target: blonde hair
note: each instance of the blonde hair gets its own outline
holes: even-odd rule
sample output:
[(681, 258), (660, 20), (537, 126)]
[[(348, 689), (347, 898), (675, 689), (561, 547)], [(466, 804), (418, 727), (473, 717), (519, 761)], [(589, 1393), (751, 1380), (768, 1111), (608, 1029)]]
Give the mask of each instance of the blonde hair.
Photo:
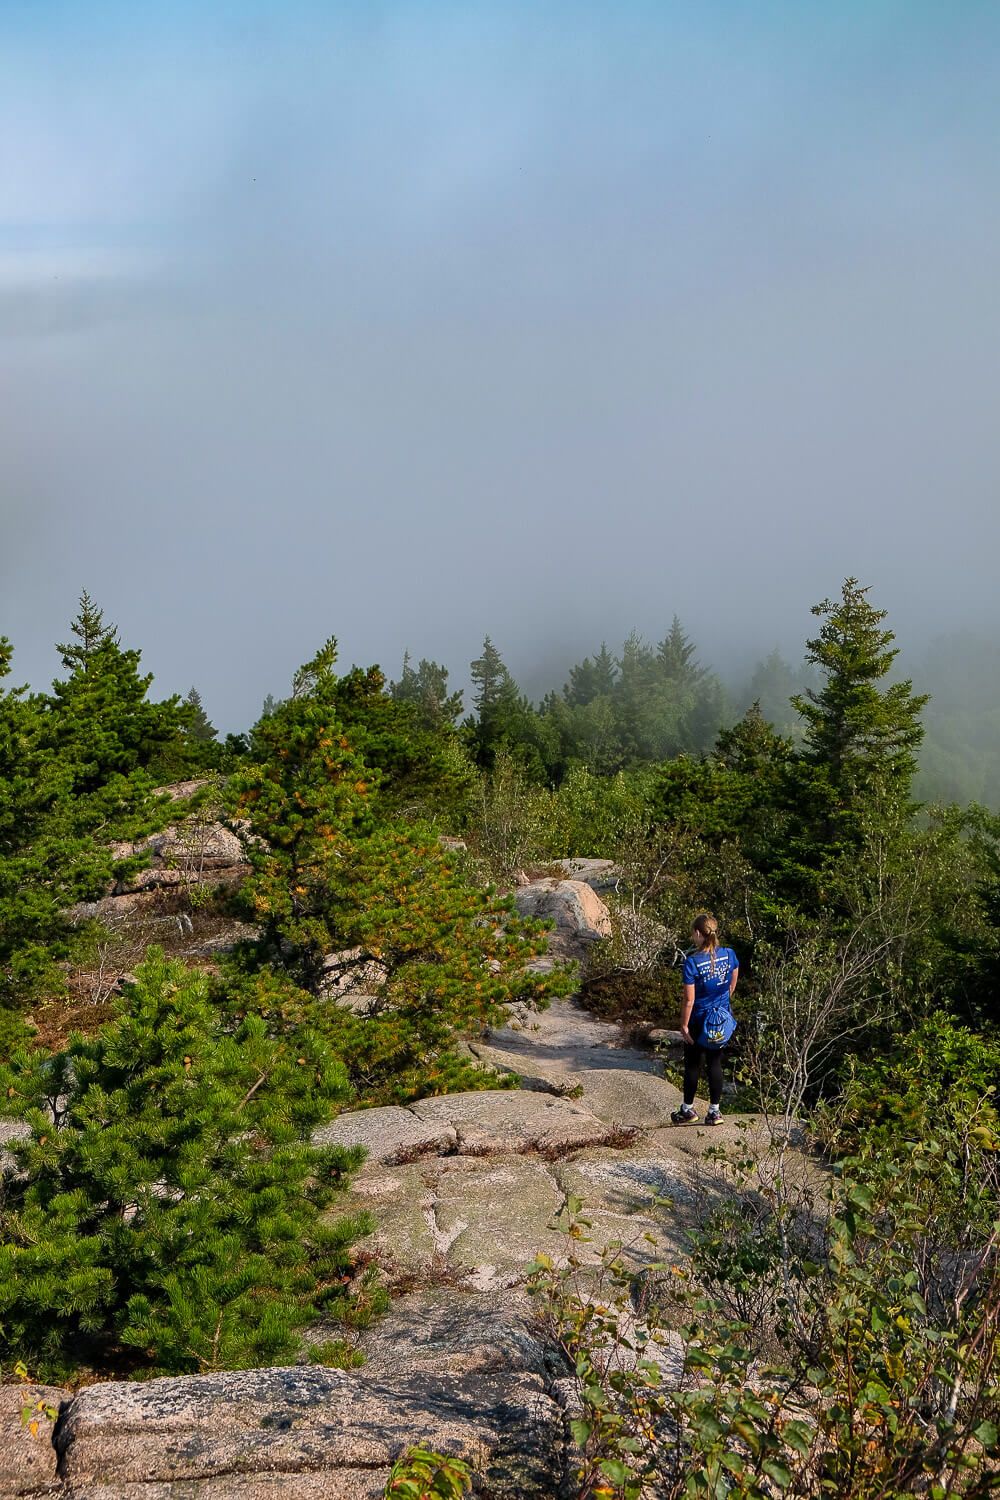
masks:
[(693, 930), (701, 936), (703, 941), (702, 946), (710, 952), (710, 973), (714, 975), (715, 969), (715, 957), (719, 944), (719, 936), (718, 923), (715, 917), (709, 913), (702, 913), (693, 921)]

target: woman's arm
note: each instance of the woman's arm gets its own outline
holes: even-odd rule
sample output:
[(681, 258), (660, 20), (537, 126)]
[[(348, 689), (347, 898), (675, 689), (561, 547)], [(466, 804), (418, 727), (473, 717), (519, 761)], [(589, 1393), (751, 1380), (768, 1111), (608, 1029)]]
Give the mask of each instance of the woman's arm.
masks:
[(739, 969), (738, 965), (731, 970), (729, 989), (729, 995), (731, 999), (736, 989), (739, 975)]
[(682, 1006), (680, 1025), (680, 1030), (685, 1043), (693, 1045), (693, 1039), (689, 1030), (689, 1024), (695, 997), (695, 984), (684, 984), (684, 1000)]

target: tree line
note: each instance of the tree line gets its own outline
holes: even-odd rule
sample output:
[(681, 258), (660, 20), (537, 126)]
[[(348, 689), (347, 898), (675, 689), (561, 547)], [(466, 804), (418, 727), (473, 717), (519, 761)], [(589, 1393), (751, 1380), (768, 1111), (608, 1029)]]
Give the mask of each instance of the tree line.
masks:
[[(325, 642), (246, 735), (220, 740), (196, 696), (156, 700), (140, 659), (84, 595), (50, 692), (17, 687), (9, 642), (0, 646), (0, 1091), (30, 1132), (0, 1201), (0, 1358), (26, 1358), (43, 1374), (201, 1370), (294, 1358), (302, 1325), (335, 1314), (346, 1333), (324, 1357), (351, 1362), (351, 1332), (384, 1301), (372, 1272), (352, 1250), (368, 1221), (335, 1211), (358, 1154), (310, 1147), (309, 1133), (341, 1109), (499, 1083), (470, 1065), (459, 1041), (501, 1018), (511, 1000), (544, 1003), (579, 983), (572, 971), (527, 968), (546, 940), (503, 896), (517, 872), (552, 873), (557, 858), (604, 855), (619, 867), (612, 936), (586, 977), (590, 1005), (628, 1019), (673, 1024), (679, 993), (677, 964), (695, 910), (713, 909), (741, 957), (739, 1081), (746, 1103), (771, 1118), (814, 1121), (817, 1146), (838, 1161), (864, 1158), (865, 1223), (900, 1223), (897, 1182), (927, 1211), (912, 1232), (919, 1264), (997, 1274), (983, 1186), (1000, 1142), (996, 997), (1000, 966), (1000, 821), (978, 805), (921, 806), (915, 786), (927, 699), (898, 670), (897, 646), (883, 612), (854, 578), (835, 596), (816, 605), (803, 676), (777, 725), (758, 703), (719, 726), (720, 698), (677, 621), (656, 649), (636, 641), (578, 664), (561, 693), (532, 708), (488, 640), (473, 666), (473, 712), (466, 717), (441, 665), (407, 660), (395, 683), (375, 667), (339, 671), (334, 641)], [(239, 833), (248, 873), (239, 889), (208, 894), (244, 934), (216, 963), (186, 966), (153, 953), (124, 980), (110, 1015), (46, 1045), (37, 1024), (101, 934), (100, 918), (69, 920), (68, 910), (126, 882), (143, 860), (135, 841), (201, 806)], [(946, 1226), (953, 1255), (919, 1241), (918, 1224)], [(344, 984), (373, 991), (363, 1010), (335, 1003)], [(187, 805), (169, 801), (161, 787), (185, 778), (193, 783)], [(874, 1276), (850, 1293), (873, 1307), (885, 1290)], [(958, 1323), (989, 1305), (963, 1298)]]

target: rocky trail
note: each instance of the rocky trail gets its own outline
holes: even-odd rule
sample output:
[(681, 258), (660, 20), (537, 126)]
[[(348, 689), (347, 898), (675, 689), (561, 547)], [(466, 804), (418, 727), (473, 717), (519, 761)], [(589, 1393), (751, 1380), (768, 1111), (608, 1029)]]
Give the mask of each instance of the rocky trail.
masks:
[[(539, 1250), (564, 1263), (570, 1244), (564, 1231), (568, 1201), (582, 1199), (591, 1228), (573, 1252), (594, 1266), (609, 1243), (624, 1243), (637, 1273), (659, 1257), (683, 1255), (686, 1229), (727, 1186), (705, 1151), (737, 1136), (753, 1150), (754, 1122), (728, 1123), (724, 1131), (669, 1125), (679, 1092), (663, 1079), (659, 1059), (567, 999), (540, 1013), (520, 1012), (472, 1048), (483, 1065), (517, 1075), (520, 1087), (463, 1093), (345, 1114), (317, 1134), (317, 1141), (365, 1145), (369, 1157), (353, 1183), (346, 1207), (371, 1209), (378, 1227), (363, 1248), (377, 1260), (394, 1295), (390, 1313), (360, 1339), (367, 1363), (350, 1373), (311, 1365), (87, 1387), (71, 1398), (48, 1393), (60, 1410), (52, 1446), (20, 1429), (21, 1390), (0, 1386), (8, 1442), (0, 1450), (0, 1496), (62, 1496), (66, 1500), (223, 1500), (279, 1496), (305, 1500), (377, 1500), (395, 1457), (415, 1442), (465, 1456), (481, 1472), (483, 1497), (570, 1497), (564, 1367), (539, 1328), (525, 1285), (526, 1268)], [(548, 881), (548, 891), (527, 895), (556, 905), (555, 953), (585, 952), (604, 904), (578, 881)], [(343, 1335), (343, 1329), (319, 1327), (309, 1336), (316, 1345)]]

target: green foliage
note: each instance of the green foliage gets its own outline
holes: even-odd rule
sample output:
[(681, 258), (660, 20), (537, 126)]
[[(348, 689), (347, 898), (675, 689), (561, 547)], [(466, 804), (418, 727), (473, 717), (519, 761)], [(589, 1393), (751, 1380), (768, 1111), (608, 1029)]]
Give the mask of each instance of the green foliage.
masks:
[[(899, 1180), (853, 1162), (833, 1188), (827, 1215), (818, 1235), (784, 1192), (770, 1194), (772, 1209), (750, 1215), (736, 1211), (695, 1236), (690, 1266), (651, 1265), (646, 1276), (666, 1274), (670, 1295), (634, 1311), (632, 1277), (616, 1246), (604, 1252), (595, 1292), (592, 1269), (582, 1282), (583, 1259), (572, 1247), (562, 1268), (540, 1256), (531, 1270), (542, 1313), (574, 1371), (581, 1416), (571, 1423), (581, 1496), (638, 1500), (655, 1475), (659, 1495), (710, 1499), (773, 1500), (773, 1495), (838, 1495), (851, 1499), (986, 1496), (996, 1471), (1000, 1401), (1000, 1282), (995, 1229), (983, 1234), (946, 1297), (928, 1274), (927, 1252), (938, 1234)], [(661, 1308), (683, 1319), (684, 1380), (663, 1381), (657, 1350), (665, 1342)], [(570, 1240), (586, 1240), (587, 1222), (570, 1204)], [(930, 1134), (923, 1144), (932, 1153), (941, 1137)]]
[(482, 774), (469, 810), (466, 833), (472, 853), (485, 877), (509, 886), (520, 869), (558, 857), (554, 850), (554, 802), (552, 793), (534, 784), (521, 763), (502, 747), (495, 752), (492, 768)]
[[(664, 1479), (670, 1399), (660, 1368), (669, 1340), (655, 1308), (644, 1309), (640, 1320), (632, 1312), (632, 1275), (620, 1245), (609, 1245), (596, 1260), (580, 1251), (589, 1239), (590, 1222), (583, 1214), (581, 1200), (570, 1197), (560, 1226), (567, 1236), (567, 1252), (558, 1265), (546, 1254), (539, 1254), (528, 1270), (528, 1288), (536, 1298), (542, 1324), (557, 1343), (574, 1377), (577, 1413), (568, 1425), (575, 1448), (575, 1479), (579, 1500), (640, 1500), (652, 1483)], [(649, 1276), (664, 1272), (665, 1266), (649, 1257), (649, 1246), (643, 1246)]]
[(831, 790), (830, 826), (840, 838), (856, 839), (863, 810), (874, 802), (883, 820), (910, 815), (910, 786), (917, 766), (916, 752), (924, 735), (919, 718), (928, 698), (914, 694), (909, 680), (884, 683), (899, 652), (891, 646), (893, 634), (882, 626), (886, 612), (874, 609), (856, 578), (848, 578), (838, 601), (825, 600), (812, 610), (823, 622), (819, 635), (808, 643), (808, 659), (822, 674), (821, 684), (793, 700), (805, 724), (805, 758), (822, 773)]
[[(151, 764), (177, 734), (182, 715), (176, 699), (158, 704), (147, 699), (151, 678), (139, 674), (139, 652), (123, 650), (113, 627), (105, 625), (100, 611), (85, 593), (72, 626), (73, 641), (59, 648), (67, 675), (53, 685), (52, 695), (31, 695), (21, 688), (0, 689), (0, 1007), (11, 1007), (62, 988), (61, 962), (70, 957), (83, 934), (73, 929), (63, 913), (74, 903), (103, 895), (121, 869), (113, 854), (113, 841), (134, 839), (161, 824), (165, 810), (152, 795)], [(0, 642), (0, 680), (9, 675), (11, 656), (9, 642)]]
[(459, 1500), (473, 1489), (473, 1470), (465, 1460), (413, 1446), (393, 1466), (384, 1493), (386, 1500)]
[[(148, 779), (134, 768), (129, 776), (113, 770), (96, 783), (63, 746), (63, 733), (52, 701), (29, 695), (24, 689), (0, 690), (0, 1007), (10, 1007), (61, 985), (58, 963), (71, 952), (76, 936), (63, 915), (65, 907), (103, 893), (113, 877), (115, 862), (109, 841), (128, 837), (146, 829), (155, 818)], [(0, 679), (9, 671), (10, 651), (5, 642), (0, 657)]]
[(178, 1372), (275, 1363), (294, 1355), (297, 1331), (311, 1316), (346, 1305), (350, 1243), (369, 1227), (361, 1216), (332, 1222), (322, 1215), (361, 1153), (309, 1147), (307, 1135), (348, 1094), (345, 1072), (319, 1037), (301, 1033), (294, 1049), (271, 1037), (259, 1016), (230, 1028), (211, 999), (206, 978), (151, 954), (118, 1006), (115, 1018), (93, 1039), (74, 1038), (65, 1052), (52, 1056), (19, 1054), (4, 1071), (8, 1107), (30, 1121), (31, 1140), (14, 1148), (20, 1173), (7, 1181), (0, 1211), (0, 1348), (27, 1356), (44, 1374), (61, 1379), (82, 1362)]
[(253, 763), (238, 771), (230, 783), (231, 800), (247, 834), (246, 849), (253, 870), (246, 888), (247, 900), (264, 933), (263, 952), (308, 990), (319, 991), (326, 954), (338, 945), (330, 908), (336, 890), (344, 890), (343, 867), (353, 836), (371, 830), (371, 774), (344, 734), (335, 712), (335, 643), (330, 641), (299, 674), (297, 691), (256, 725), (252, 747)]
[(125, 777), (148, 768), (165, 746), (175, 739), (183, 719), (177, 697), (158, 704), (147, 697), (153, 676), (140, 674), (140, 652), (122, 649), (113, 627), (104, 627), (100, 615), (84, 593), (79, 614), (71, 626), (78, 643), (59, 647), (68, 676), (55, 682), (45, 718), (47, 744), (71, 776), (73, 794), (85, 796), (99, 791), (116, 777)]
[[(519, 921), (510, 903), (476, 886), (460, 853), (443, 846), (432, 826), (383, 818), (375, 779), (353, 747), (338, 718), (339, 691), (331, 642), (303, 673), (299, 691), (258, 724), (253, 745), (256, 761), (233, 778), (231, 787), (252, 868), (245, 894), (264, 937), (241, 961), (247, 973), (241, 990), (242, 1002), (280, 1018), (283, 1026), (318, 1026), (348, 1068), (353, 1086), (365, 1099), (403, 1098), (469, 1084), (470, 1071), (454, 1054), (454, 1039), (500, 1018), (500, 1006), (516, 999), (538, 1001), (571, 986), (569, 971), (544, 976), (526, 972), (524, 965), (545, 948), (539, 925)], [(353, 994), (369, 996), (360, 1012), (337, 999)]]
[(479, 768), (491, 770), (500, 751), (516, 757), (534, 781), (543, 783), (548, 779), (551, 766), (558, 753), (557, 739), (551, 727), (522, 694), (488, 635), (484, 641), (482, 655), (471, 663), (470, 673), (474, 687), (474, 715), (466, 719), (463, 728), (472, 756)]
[(448, 698), (439, 704), (437, 714), (425, 696), (416, 700), (387, 689), (382, 672), (374, 667), (364, 671), (356, 668), (334, 683), (330, 701), (338, 721), (365, 765), (378, 776), (381, 815), (454, 816), (469, 794), (474, 772), (456, 730), (447, 716), (455, 706)]
[[(1000, 1268), (996, 1216), (1000, 1196), (999, 1049), (937, 1017), (900, 1041), (893, 1056), (858, 1066), (839, 1107), (823, 1110), (820, 1130), (830, 1146), (853, 1151), (831, 1181), (825, 1206), (789, 1167), (787, 1152), (744, 1164), (757, 1191), (733, 1192), (694, 1233), (689, 1264), (646, 1268), (663, 1288), (659, 1295), (638, 1299), (626, 1257), (612, 1246), (603, 1254), (596, 1284), (589, 1258), (575, 1248), (590, 1228), (577, 1203), (569, 1204), (569, 1253), (560, 1267), (541, 1256), (533, 1267), (533, 1290), (575, 1373), (581, 1415), (572, 1423), (581, 1495), (636, 1500), (654, 1474), (663, 1496), (773, 1500), (774, 1495), (842, 1495), (848, 1499), (985, 1496), (993, 1490), (1000, 1453)], [(685, 1379), (663, 1382), (657, 1356), (665, 1314), (682, 1325)]]
[(414, 705), (418, 724), (425, 730), (440, 731), (456, 724), (462, 712), (463, 692), (448, 693), (448, 668), (423, 658), (416, 669), (412, 667), (409, 652), (405, 652), (400, 680), (389, 685), (389, 692), (395, 701)]
[(935, 1014), (898, 1038), (881, 1056), (850, 1058), (842, 1094), (819, 1112), (819, 1135), (831, 1151), (852, 1158), (869, 1183), (890, 1177), (941, 1233), (945, 1255), (972, 1248), (991, 1231), (1000, 1195), (1000, 1044), (954, 1023), (949, 1017)]

